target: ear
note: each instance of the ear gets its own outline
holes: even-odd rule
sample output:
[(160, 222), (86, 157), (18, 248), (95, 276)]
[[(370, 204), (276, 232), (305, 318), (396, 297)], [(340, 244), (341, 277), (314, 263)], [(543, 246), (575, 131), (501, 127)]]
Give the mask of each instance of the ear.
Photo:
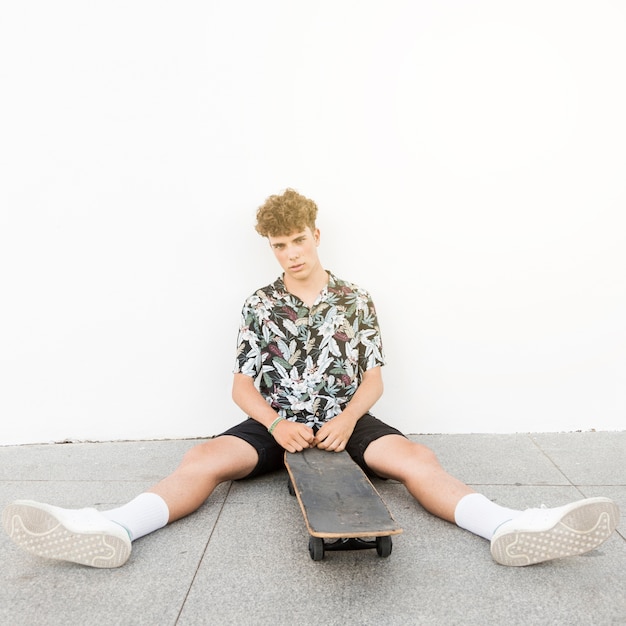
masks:
[(316, 245), (317, 246), (319, 246), (320, 242), (320, 232), (319, 228), (315, 228), (313, 234)]

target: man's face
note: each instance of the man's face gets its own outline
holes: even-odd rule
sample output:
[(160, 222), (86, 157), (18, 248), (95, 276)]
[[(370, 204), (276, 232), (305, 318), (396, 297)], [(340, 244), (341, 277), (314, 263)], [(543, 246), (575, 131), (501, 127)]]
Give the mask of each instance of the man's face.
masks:
[(310, 276), (314, 269), (318, 268), (319, 262), (317, 248), (320, 238), (319, 228), (312, 231), (308, 226), (302, 231), (285, 236), (268, 236), (269, 243), (277, 259), (287, 276), (294, 280), (304, 280)]

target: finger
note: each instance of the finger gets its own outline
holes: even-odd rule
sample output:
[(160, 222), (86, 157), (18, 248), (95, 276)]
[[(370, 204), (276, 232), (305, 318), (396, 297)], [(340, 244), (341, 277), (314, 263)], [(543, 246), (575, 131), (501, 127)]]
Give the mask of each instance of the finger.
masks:
[(316, 443), (318, 448), (322, 449), (326, 449), (328, 444), (327, 440), (326, 442), (326, 437), (322, 436), (320, 436), (320, 432), (319, 430), (316, 436)]
[(298, 433), (298, 435), (296, 439), (298, 445), (303, 449), (311, 447), (311, 443), (312, 443), (309, 433)]
[(317, 441), (324, 441), (328, 439), (331, 435), (332, 433), (326, 426), (321, 428), (317, 431), (316, 437)]
[(335, 441), (337, 441), (329, 436), (321, 442), (318, 446), (319, 447), (324, 450), (328, 450), (330, 451), (334, 450)]
[(337, 437), (334, 436), (327, 438), (327, 442), (326, 440), (327, 445), (326, 449), (329, 451), (334, 451), (339, 443), (339, 441)]
[(345, 448), (348, 441), (340, 437), (337, 437), (333, 442), (332, 450), (335, 452), (341, 452), (346, 449)]

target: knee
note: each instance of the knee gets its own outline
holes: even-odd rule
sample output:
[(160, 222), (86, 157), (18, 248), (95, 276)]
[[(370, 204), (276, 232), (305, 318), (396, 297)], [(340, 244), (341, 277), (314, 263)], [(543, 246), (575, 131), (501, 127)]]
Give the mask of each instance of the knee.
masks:
[(192, 447), (184, 455), (178, 470), (187, 474), (222, 482), (242, 478), (251, 473), (258, 461), (258, 454), (251, 445), (235, 438), (218, 437)]
[(429, 448), (421, 444), (413, 443), (407, 456), (402, 459), (398, 466), (398, 478), (404, 485), (416, 479), (426, 479), (442, 472), (442, 467), (435, 453)]
[(417, 459), (419, 463), (432, 466), (434, 465), (439, 466), (440, 464), (438, 459), (435, 453), (429, 448), (423, 444), (415, 443), (415, 454)]
[(180, 466), (182, 468), (189, 469), (205, 467), (210, 457), (210, 449), (207, 445), (208, 441), (204, 443), (198, 444), (189, 449), (183, 456)]
[(369, 467), (376, 473), (381, 476), (398, 480), (404, 483), (413, 479), (417, 476), (425, 476), (441, 469), (437, 456), (431, 449), (422, 444), (405, 439), (399, 439), (394, 440), (390, 439), (376, 447), (368, 448), (365, 459)]

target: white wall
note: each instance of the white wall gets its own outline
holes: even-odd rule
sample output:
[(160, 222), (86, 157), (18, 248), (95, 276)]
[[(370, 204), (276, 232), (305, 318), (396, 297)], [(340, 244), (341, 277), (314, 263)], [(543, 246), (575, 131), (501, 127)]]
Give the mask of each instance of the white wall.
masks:
[(243, 416), (229, 398), (239, 309), (245, 296), (277, 276), (280, 268), (253, 227), (255, 209), (269, 195), (291, 185), (319, 202), (323, 260), (327, 268), (368, 288), (377, 302), (389, 363), (385, 369), (386, 394), (374, 412), (408, 432), (493, 432), (624, 429), (626, 410), (626, 186), (626, 4), (602, 1), (324, 1), (53, 2), (37, 0), (3, 4), (0, 26), (0, 443), (208, 436), (219, 432)]

